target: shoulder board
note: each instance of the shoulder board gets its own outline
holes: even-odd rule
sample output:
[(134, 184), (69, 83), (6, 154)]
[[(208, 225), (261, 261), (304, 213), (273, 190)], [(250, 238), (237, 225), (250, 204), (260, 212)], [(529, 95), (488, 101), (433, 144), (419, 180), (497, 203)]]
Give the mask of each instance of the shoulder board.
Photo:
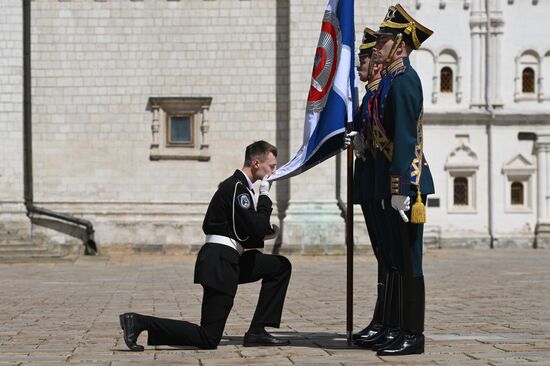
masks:
[(402, 59), (398, 59), (388, 66), (387, 71), (394, 77), (405, 72), (406, 68), (407, 68)]
[(395, 78), (395, 77), (404, 73), (406, 72), (407, 66), (403, 65), (402, 66), (398, 68), (393, 72), (392, 73), (392, 77)]

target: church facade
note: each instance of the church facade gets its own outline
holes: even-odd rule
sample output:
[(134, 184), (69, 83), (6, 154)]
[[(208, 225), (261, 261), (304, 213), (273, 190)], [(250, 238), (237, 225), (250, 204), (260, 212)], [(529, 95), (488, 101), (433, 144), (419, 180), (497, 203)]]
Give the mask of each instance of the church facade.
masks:
[[(202, 220), (212, 194), (220, 181), (242, 165), (245, 146), (261, 138), (279, 146), (279, 164), (286, 162), (301, 145), (305, 103), (310, 82), (313, 57), (327, 0), (118, 0), (61, 0), (31, 1), (31, 73), (32, 151), (24, 144), (23, 14), (20, 0), (4, 0), (0, 18), (0, 244), (25, 240), (40, 243), (78, 243), (82, 236), (68, 225), (59, 225), (39, 215), (28, 217), (25, 202), (30, 196), (34, 205), (92, 222), (99, 250), (120, 247), (194, 251), (203, 243)], [(466, 246), (471, 247), (546, 246), (550, 229), (550, 184), (548, 174), (550, 146), (550, 42), (539, 29), (550, 9), (550, 4), (536, 0), (409, 0), (402, 3), (412, 15), (435, 32), (410, 59), (423, 81), (425, 152), (435, 181), (436, 193), (428, 199), (425, 245), (440, 247)], [(292, 253), (343, 253), (345, 228), (338, 202), (345, 199), (345, 156), (328, 160), (302, 175), (275, 183), (270, 195), (276, 203), (272, 221), (284, 229), (278, 245)], [(355, 1), (356, 46), (366, 25), (376, 30), (390, 1)], [(367, 249), (368, 239), (360, 209), (355, 207), (355, 243)], [(30, 153), (32, 165), (24, 167)]]

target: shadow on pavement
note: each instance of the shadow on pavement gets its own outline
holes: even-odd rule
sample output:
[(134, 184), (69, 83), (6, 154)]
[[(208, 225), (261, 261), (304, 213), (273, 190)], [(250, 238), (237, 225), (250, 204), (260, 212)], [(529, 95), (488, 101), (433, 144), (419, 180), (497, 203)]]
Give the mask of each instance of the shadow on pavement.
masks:
[[(290, 340), (290, 345), (282, 347), (305, 347), (331, 349), (339, 350), (342, 349), (351, 349), (364, 350), (356, 345), (348, 345), (345, 335), (336, 333), (316, 332), (269, 332), (273, 335), (278, 338)], [(242, 347), (243, 340), (243, 336), (224, 336), (221, 341), (218, 347), (233, 346), (238, 346)], [(158, 346), (154, 348), (149, 348), (149, 350), (163, 351), (186, 350), (196, 350), (199, 348), (187, 346)], [(112, 351), (122, 352), (130, 350), (127, 349), (112, 349)], [(257, 348), (259, 347), (250, 347), (250, 349)], [(146, 351), (148, 350), (146, 346)]]

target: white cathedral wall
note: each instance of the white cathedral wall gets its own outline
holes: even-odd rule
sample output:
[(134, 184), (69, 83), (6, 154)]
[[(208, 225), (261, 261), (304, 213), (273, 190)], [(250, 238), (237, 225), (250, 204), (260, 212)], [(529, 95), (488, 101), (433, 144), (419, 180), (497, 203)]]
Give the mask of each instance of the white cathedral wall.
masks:
[(498, 239), (494, 246), (529, 245), (533, 242), (536, 220), (536, 210), (537, 206), (536, 197), (536, 175), (534, 171), (529, 180), (525, 182), (526, 196), (525, 208), (515, 208), (510, 205), (510, 190), (506, 188), (512, 183), (507, 177), (503, 168), (519, 155), (527, 160), (535, 170), (536, 166), (536, 158), (533, 154), (533, 141), (518, 141), (517, 134), (521, 131), (535, 131), (542, 132), (541, 126), (528, 126), (493, 126), (493, 188), (492, 193), (494, 208), (494, 235)]
[[(33, 3), (33, 110), (35, 149), (35, 198), (39, 204), (93, 220), (99, 246), (163, 244), (202, 245), (201, 223), (207, 204), (218, 182), (242, 164), (243, 148), (260, 137), (275, 142), (275, 48), (275, 1), (120, 1), (90, 2), (48, 0)], [(485, 126), (442, 123), (425, 125), (425, 150), (435, 182), (440, 207), (428, 207), (427, 236), (440, 237), (442, 246), (455, 245), (484, 246), (487, 242), (487, 138)], [(436, 32), (411, 59), (423, 82), (426, 114), (461, 110), (467, 117), (470, 100), (471, 62), (470, 10), (463, 9), (463, 2), (446, 2), (444, 9), (431, 2), (420, 1), (418, 10), (412, 1), (404, 3), (414, 16)], [(151, 113), (145, 109), (150, 96), (213, 96), (209, 117), (210, 161), (151, 161), (148, 154), (151, 141)], [(344, 226), (335, 198), (335, 158), (292, 180), (283, 245), (295, 245), (298, 249), (317, 244), (321, 253), (328, 251), (323, 245), (342, 245)], [(7, 214), (6, 201), (22, 202), (22, 139), (21, 62), (20, 3), (12, 0), (1, 16), (11, 31), (0, 33), (2, 59), (11, 61), (0, 64), (0, 77), (9, 83), (0, 85), (2, 153), (12, 157), (1, 162), (0, 193), (2, 216)], [(301, 146), (305, 102), (317, 40), (326, 0), (290, 1), (290, 155)], [(531, 101), (513, 104), (515, 58), (521, 47), (535, 47), (545, 55), (544, 39), (526, 40), (525, 32), (541, 38), (536, 27), (525, 29), (525, 18), (541, 18), (549, 4), (523, 4), (516, 0), (513, 5), (503, 4), (505, 30), (502, 41), (502, 90), (506, 111), (548, 110), (547, 103)], [(468, 135), (468, 143), (480, 161), (475, 182), (475, 211), (467, 213), (449, 212), (449, 179), (444, 162), (457, 143), (457, 135)], [(462, 100), (439, 93), (436, 103), (433, 99), (435, 62), (446, 49), (456, 52), (461, 79)], [(494, 128), (493, 202), (500, 200), (505, 192), (500, 169), (514, 149), (505, 148), (501, 142), (517, 139), (518, 127)], [(495, 205), (495, 233), (500, 239), (534, 226), (537, 213), (504, 213)], [(391, 1), (356, 2), (356, 46), (366, 25), (376, 30)], [(355, 206), (356, 242), (369, 244), (360, 210)], [(517, 142), (517, 152), (534, 161), (528, 142)], [(342, 199), (346, 197), (344, 157), (342, 160)], [(277, 184), (273, 186), (271, 197), (276, 198)], [(536, 180), (532, 180), (532, 193), (536, 192)], [(533, 211), (537, 201), (533, 195)]]
[[(440, 246), (444, 247), (453, 246), (461, 246), (484, 247), (488, 241), (487, 190), (487, 165), (485, 157), (487, 156), (487, 137), (484, 126), (478, 125), (469, 125), (451, 126), (443, 124), (431, 124), (424, 127), (425, 152), (434, 181), (436, 193), (430, 197), (439, 198), (440, 207), (427, 207), (427, 213), (426, 236), (434, 235), (439, 232), (440, 238)], [(466, 145), (470, 147), (477, 156), (476, 160), (479, 165), (475, 172), (472, 186), (470, 191), (471, 207), (466, 209), (457, 209), (453, 207), (453, 201), (452, 179), (448, 171), (445, 167), (450, 154), (462, 144), (458, 141), (466, 141)]]
[[(514, 103), (514, 93), (516, 89), (515, 77), (520, 76), (517, 69), (516, 60), (526, 51), (534, 51), (539, 59), (542, 59), (547, 52), (550, 51), (550, 46), (544, 33), (542, 25), (546, 23), (547, 16), (550, 12), (550, 3), (546, 1), (538, 1), (535, 6), (533, 1), (522, 1), (515, 0), (506, 2), (502, 5), (503, 17), (505, 22), (501, 48), (502, 56), (500, 59), (502, 63), (502, 71), (501, 92), (503, 96), (506, 107), (512, 109), (524, 112), (531, 111), (544, 110), (547, 114), (550, 109), (550, 103), (547, 102), (542, 104), (536, 100), (530, 101), (523, 101), (519, 103)], [(550, 70), (545, 70), (545, 79), (550, 78)], [(550, 94), (550, 90), (546, 90), (548, 96)], [(536, 79), (540, 76), (537, 72)]]
[[(418, 51), (412, 51), (411, 61), (420, 76), (424, 93), (424, 107), (426, 112), (436, 111), (435, 112), (459, 110), (469, 108), (470, 92), (469, 88), (470, 82), (471, 46), (469, 22), (471, 9), (464, 9), (463, 3), (458, 1), (443, 1), (446, 7), (442, 8), (433, 2), (418, 1), (421, 5), (417, 11), (414, 7), (408, 8), (415, 19), (435, 32), (422, 45)], [(443, 94), (439, 92), (439, 78), (434, 80), (434, 76), (438, 76), (442, 67), (449, 65), (441, 62), (445, 54), (452, 54), (458, 66), (454, 70), (454, 92), (449, 94)], [(460, 75), (460, 90), (462, 96), (459, 102), (456, 97), (457, 87), (456, 79)], [(437, 95), (434, 100), (433, 96), (434, 89)]]

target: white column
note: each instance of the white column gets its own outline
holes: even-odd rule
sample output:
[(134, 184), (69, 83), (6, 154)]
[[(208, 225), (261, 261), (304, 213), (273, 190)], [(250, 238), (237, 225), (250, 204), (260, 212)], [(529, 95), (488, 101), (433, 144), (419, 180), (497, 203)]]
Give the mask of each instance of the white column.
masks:
[(521, 86), (522, 88), (521, 72), (521, 68), (519, 64), (519, 57), (515, 57), (515, 68), (514, 89), (514, 100), (517, 101), (521, 95), (522, 91)]
[(544, 86), (544, 78), (542, 75), (542, 70), (543, 70), (542, 66), (540, 67), (539, 68), (539, 75), (540, 75), (537, 82), (538, 82), (538, 98), (539, 102), (542, 102), (544, 98), (544, 91), (545, 93)]
[(485, 104), (485, 62), (486, 14), (482, 10), (480, 1), (474, 1), (470, 19), (470, 23), (472, 44), (471, 55), (472, 53), (471, 64), (471, 95), (470, 108), (482, 108)]
[(550, 211), (550, 200), (549, 202), (550, 194), (549, 179), (548, 175), (550, 171), (548, 164), (549, 164), (550, 144), (550, 135), (538, 135), (537, 141), (536, 141), (534, 146), (537, 157), (537, 221), (535, 233), (536, 233), (536, 242), (538, 247), (550, 247), (550, 219), (549, 215)]
[(471, 71), (471, 105), (472, 107), (480, 105), (481, 98), (479, 84), (480, 86), (480, 75), (481, 65), (479, 61), (480, 41), (479, 34), (476, 29), (472, 29), (472, 48)]
[(209, 131), (209, 122), (208, 117), (209, 105), (202, 105), (201, 108), (201, 123), (200, 127), (201, 137), (201, 142), (200, 149), (208, 149), (209, 145), (208, 133)]
[(545, 156), (546, 154), (544, 146), (538, 144), (536, 145), (537, 161), (537, 222), (541, 222), (546, 220), (547, 216), (546, 203), (545, 205), (546, 195), (545, 189), (546, 187), (546, 169), (545, 165), (546, 160)]
[(501, 108), (503, 105), (501, 92), (502, 66), (502, 58), (501, 49), (504, 21), (503, 14), (499, 11), (494, 11), (491, 16), (491, 25), (493, 29), (491, 33), (492, 39), (492, 47), (491, 47), (493, 54), (491, 55), (492, 61), (492, 74), (490, 78), (492, 81), (492, 97), (491, 104), (496, 108)]
[(456, 103), (459, 104), (462, 102), (462, 94), (463, 96), (462, 89), (462, 77), (460, 69), (460, 57), (459, 60), (457, 64), (456, 86), (456, 94), (455, 99), (456, 97)]
[(150, 146), (150, 159), (154, 160), (158, 160), (158, 156), (160, 147), (160, 137), (159, 139), (160, 131), (160, 127), (159, 114), (160, 106), (154, 103), (151, 107), (153, 113), (153, 117), (151, 126), (152, 136), (152, 142)]
[(434, 73), (433, 80), (432, 99), (432, 103), (435, 104), (436, 104), (438, 100), (439, 88), (440, 88), (439, 81), (439, 69), (438, 71), (436, 67), (435, 75)]

